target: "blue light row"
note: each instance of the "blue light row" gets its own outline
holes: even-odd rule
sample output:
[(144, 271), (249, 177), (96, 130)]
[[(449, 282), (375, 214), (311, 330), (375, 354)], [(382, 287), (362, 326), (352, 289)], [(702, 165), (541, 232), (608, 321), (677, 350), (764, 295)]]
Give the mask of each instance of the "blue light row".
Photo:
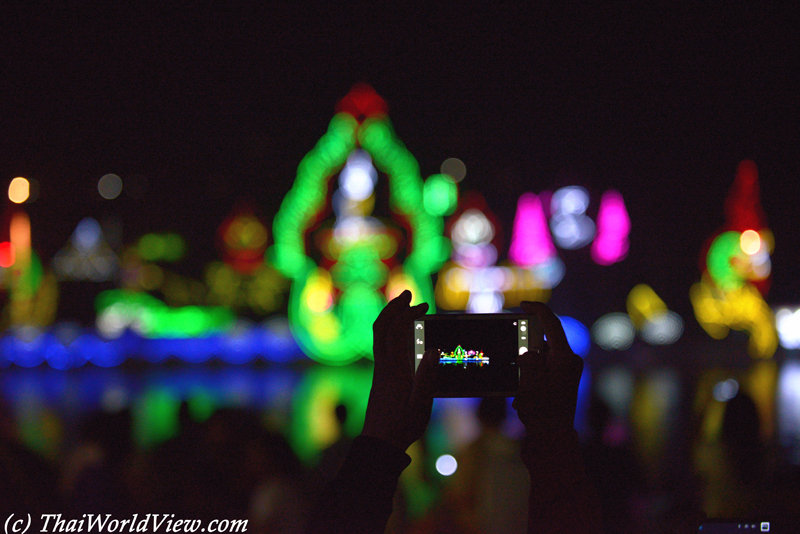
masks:
[(12, 365), (29, 368), (46, 364), (55, 369), (64, 370), (82, 367), (88, 363), (100, 367), (114, 367), (129, 359), (141, 359), (150, 363), (160, 363), (171, 357), (190, 363), (201, 363), (216, 358), (227, 364), (245, 364), (260, 359), (274, 363), (286, 363), (306, 358), (283, 322), (279, 325), (267, 323), (247, 328), (238, 329), (232, 333), (218, 334), (195, 338), (145, 338), (129, 330), (116, 339), (107, 340), (88, 330), (67, 337), (52, 331), (30, 334), (8, 334), (0, 337), (0, 368)]

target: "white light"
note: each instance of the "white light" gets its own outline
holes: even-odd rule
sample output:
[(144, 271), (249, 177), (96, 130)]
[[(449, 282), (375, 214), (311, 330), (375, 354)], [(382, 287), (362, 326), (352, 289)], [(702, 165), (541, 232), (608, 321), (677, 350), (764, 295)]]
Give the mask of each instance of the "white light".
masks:
[(470, 296), (468, 303), (467, 310), (470, 313), (497, 313), (501, 311), (504, 303), (504, 298), (502, 294), (498, 292), (473, 292)]
[(595, 234), (595, 225), (593, 221), (585, 216), (570, 215), (557, 215), (552, 218), (550, 224), (554, 239), (560, 247), (568, 250), (581, 248), (591, 242)]
[(462, 215), (455, 224), (452, 231), (452, 239), (457, 244), (477, 244), (490, 242), (494, 236), (494, 227), (485, 215), (481, 211), (474, 209), (468, 209)]
[(739, 383), (733, 378), (719, 382), (713, 387), (713, 397), (720, 402), (726, 402), (735, 397), (739, 389)]
[(362, 201), (370, 197), (374, 189), (374, 186), (377, 181), (377, 172), (372, 165), (371, 159), (367, 153), (362, 151), (355, 151), (349, 156), (346, 164), (339, 175), (340, 186), (345, 196), (351, 200)]
[(570, 186), (559, 189), (555, 192), (551, 200), (551, 211), (566, 214), (571, 214), (575, 215), (585, 213), (589, 203), (589, 195), (585, 188), (578, 186)]
[(554, 193), (550, 204), (552, 216), (550, 222), (550, 227), (555, 241), (558, 246), (565, 249), (578, 249), (591, 242), (594, 237), (596, 228), (594, 222), (584, 214), (589, 204), (588, 192), (580, 186), (570, 186), (559, 189)]
[(800, 441), (800, 361), (792, 360), (786, 362), (780, 372), (777, 390), (777, 408), (778, 430), (781, 441), (783, 445), (794, 447), (794, 454), (793, 463), (800, 464), (800, 449), (798, 445)]
[(629, 316), (624, 313), (611, 313), (601, 317), (591, 328), (592, 337), (599, 346), (606, 350), (626, 350), (631, 346), (635, 337), (635, 328)]
[(670, 311), (666, 311), (650, 318), (646, 320), (642, 327), (640, 332), (642, 339), (648, 343), (654, 345), (667, 345), (675, 343), (681, 336), (683, 332), (683, 320), (677, 313)]
[(800, 309), (791, 310), (787, 308), (780, 308), (776, 313), (776, 324), (781, 346), (790, 350), (800, 348)]
[(437, 459), (435, 464), (437, 472), (444, 476), (450, 476), (456, 472), (457, 468), (457, 461), (452, 455), (446, 454), (441, 456)]

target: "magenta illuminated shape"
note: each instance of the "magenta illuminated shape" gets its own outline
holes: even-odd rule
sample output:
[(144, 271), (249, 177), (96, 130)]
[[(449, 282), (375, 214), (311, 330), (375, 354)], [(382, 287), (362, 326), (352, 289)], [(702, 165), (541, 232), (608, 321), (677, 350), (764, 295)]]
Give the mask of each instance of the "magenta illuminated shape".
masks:
[(625, 258), (629, 249), (628, 236), (630, 229), (630, 220), (621, 194), (613, 189), (604, 193), (601, 199), (597, 222), (598, 232), (591, 248), (591, 255), (595, 262), (601, 265), (610, 265)]
[(512, 234), (512, 240), (509, 252), (509, 259), (518, 266), (529, 267), (542, 264), (557, 254), (554, 247), (541, 201), (534, 193), (525, 193), (519, 199)]

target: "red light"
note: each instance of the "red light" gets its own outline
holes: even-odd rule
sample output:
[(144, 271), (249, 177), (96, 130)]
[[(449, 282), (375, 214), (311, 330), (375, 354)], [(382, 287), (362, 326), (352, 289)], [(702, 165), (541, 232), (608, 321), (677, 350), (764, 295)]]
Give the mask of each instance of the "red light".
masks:
[(351, 90), (338, 104), (336, 108), (337, 112), (346, 112), (361, 121), (369, 117), (387, 114), (387, 107), (385, 102), (370, 85), (361, 83), (354, 86)]
[(9, 242), (2, 242), (0, 245), (0, 267), (5, 268), (11, 267), (15, 261), (15, 250), (13, 245)]

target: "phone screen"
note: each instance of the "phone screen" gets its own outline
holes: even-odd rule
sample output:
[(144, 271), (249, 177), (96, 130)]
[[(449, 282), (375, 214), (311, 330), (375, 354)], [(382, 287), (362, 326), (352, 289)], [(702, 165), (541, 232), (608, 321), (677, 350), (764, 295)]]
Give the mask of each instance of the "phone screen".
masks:
[(517, 394), (519, 386), (519, 372), (516, 361), (518, 355), (541, 346), (542, 334), (537, 322), (530, 316), (518, 314), (445, 314), (426, 316), (415, 323), (415, 369), (419, 364), (426, 349), (430, 347), (439, 349), (440, 357), (436, 378), (437, 384), (435, 395), (441, 397), (474, 397), (494, 395), (512, 396)]

